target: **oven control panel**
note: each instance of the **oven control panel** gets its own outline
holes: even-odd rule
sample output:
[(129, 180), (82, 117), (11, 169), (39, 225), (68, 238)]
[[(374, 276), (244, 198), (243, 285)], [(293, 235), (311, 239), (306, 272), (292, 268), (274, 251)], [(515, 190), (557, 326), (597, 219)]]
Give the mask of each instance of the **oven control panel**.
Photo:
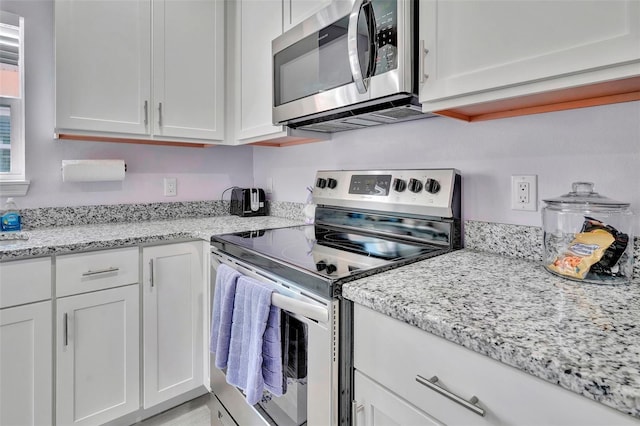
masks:
[(369, 209), (373, 210), (444, 217), (455, 217), (460, 204), (460, 172), (455, 169), (414, 169), (410, 170), (355, 170), (351, 171), (341, 170), (332, 171), (328, 170), (317, 171), (313, 194), (314, 202), (319, 205)]

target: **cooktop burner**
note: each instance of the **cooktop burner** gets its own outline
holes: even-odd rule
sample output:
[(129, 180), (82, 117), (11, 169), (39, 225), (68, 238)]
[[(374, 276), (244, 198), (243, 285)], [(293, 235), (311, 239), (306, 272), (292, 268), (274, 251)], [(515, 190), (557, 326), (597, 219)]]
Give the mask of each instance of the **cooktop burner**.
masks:
[(212, 244), (228, 254), (264, 267), (296, 282), (315, 283), (316, 290), (330, 287), (332, 283), (348, 281), (404, 263), (428, 257), (429, 255), (444, 252), (442, 247), (406, 242), (318, 225), (303, 225), (299, 226), (227, 234), (211, 237)]

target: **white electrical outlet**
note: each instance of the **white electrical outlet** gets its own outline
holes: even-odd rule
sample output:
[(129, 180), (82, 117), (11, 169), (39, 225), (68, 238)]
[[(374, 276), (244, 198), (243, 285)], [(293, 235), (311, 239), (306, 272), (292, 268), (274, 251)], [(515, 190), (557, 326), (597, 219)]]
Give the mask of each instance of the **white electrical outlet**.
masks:
[(273, 178), (269, 177), (267, 180), (266, 190), (265, 188), (265, 190), (266, 194), (270, 194), (269, 195), (273, 193)]
[(177, 179), (175, 178), (164, 178), (164, 196), (176, 196), (177, 194)]
[(514, 210), (533, 211), (537, 211), (537, 175), (513, 175), (511, 178), (511, 208)]

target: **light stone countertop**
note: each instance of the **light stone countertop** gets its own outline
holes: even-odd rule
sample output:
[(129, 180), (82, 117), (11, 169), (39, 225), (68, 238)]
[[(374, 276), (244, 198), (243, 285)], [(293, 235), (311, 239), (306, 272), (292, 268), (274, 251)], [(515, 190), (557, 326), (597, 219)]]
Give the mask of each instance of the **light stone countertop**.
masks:
[(37, 256), (71, 253), (81, 251), (121, 247), (175, 240), (198, 239), (209, 241), (212, 235), (218, 234), (300, 225), (302, 221), (270, 216), (256, 217), (217, 216), (213, 217), (135, 222), (128, 223), (69, 226), (37, 229), (23, 232), (15, 236), (28, 237), (28, 239), (0, 239), (0, 261)]
[[(343, 295), (348, 299), (405, 322), (624, 412), (640, 418), (640, 302), (640, 280), (637, 276), (631, 285), (604, 286), (574, 282), (548, 274), (539, 263), (480, 251), (462, 250), (343, 284)], [(27, 240), (0, 240), (0, 261), (31, 257), (190, 239), (210, 240), (210, 235), (300, 225), (300, 220), (271, 216), (247, 218), (231, 216), (56, 227), (30, 230), (22, 233)]]
[(549, 274), (540, 263), (483, 252), (465, 249), (343, 284), (343, 297), (502, 362), (631, 415), (640, 418), (640, 281), (637, 277), (631, 284), (611, 286), (575, 282)]

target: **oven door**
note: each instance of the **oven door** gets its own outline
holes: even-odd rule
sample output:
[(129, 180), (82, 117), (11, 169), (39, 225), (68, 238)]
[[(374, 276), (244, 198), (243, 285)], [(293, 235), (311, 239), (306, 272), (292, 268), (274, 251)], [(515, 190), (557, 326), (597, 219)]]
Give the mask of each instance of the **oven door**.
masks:
[[(275, 425), (282, 426), (308, 424), (306, 425), (337, 425), (338, 407), (338, 374), (337, 357), (333, 356), (337, 351), (337, 332), (339, 325), (337, 319), (338, 305), (336, 301), (324, 301), (308, 295), (291, 283), (284, 283), (267, 271), (256, 271), (252, 266), (212, 249), (211, 262), (211, 294), (213, 296), (217, 267), (223, 263), (252, 278), (268, 282), (277, 288), (278, 295), (274, 295), (273, 303), (281, 308), (283, 315), (283, 341), (289, 339), (290, 343), (283, 353), (283, 359), (289, 357), (284, 369), (287, 377), (287, 392), (279, 398), (267, 393), (261, 402), (253, 406), (248, 404), (242, 391), (227, 383), (224, 372), (215, 367), (215, 355), (210, 354), (210, 380), (212, 391), (232, 419), (239, 425)], [(225, 413), (221, 411), (219, 418), (228, 418)]]

